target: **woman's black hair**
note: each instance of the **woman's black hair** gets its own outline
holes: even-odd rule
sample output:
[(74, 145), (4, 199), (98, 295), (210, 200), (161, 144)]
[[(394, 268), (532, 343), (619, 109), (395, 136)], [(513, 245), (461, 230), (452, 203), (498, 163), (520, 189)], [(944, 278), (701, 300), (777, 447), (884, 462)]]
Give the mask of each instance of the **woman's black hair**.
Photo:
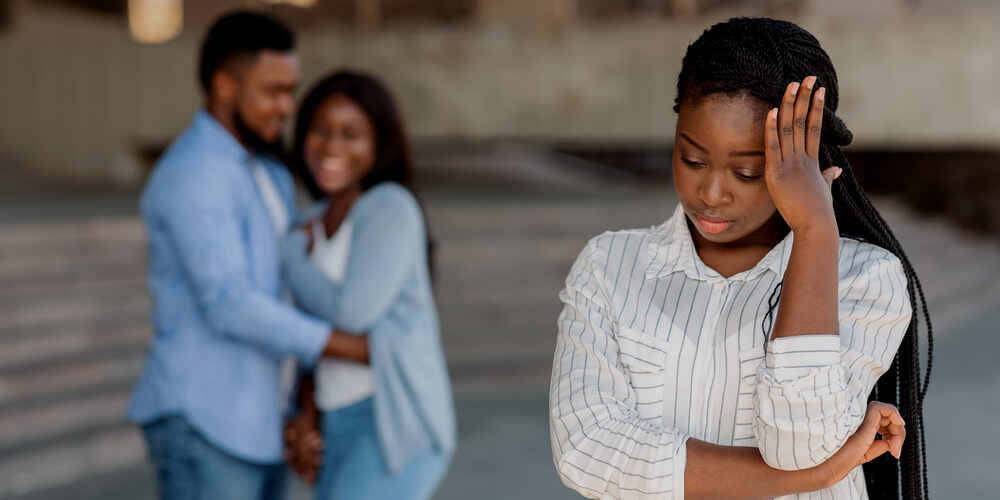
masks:
[[(388, 89), (375, 77), (366, 73), (348, 70), (338, 70), (324, 77), (309, 90), (299, 107), (295, 125), (294, 140), (289, 163), (312, 197), (318, 200), (326, 196), (319, 187), (305, 162), (304, 148), (309, 129), (315, 114), (322, 104), (334, 96), (344, 96), (357, 104), (372, 122), (375, 132), (375, 151), (373, 165), (362, 180), (362, 189), (366, 190), (382, 182), (396, 182), (410, 191), (420, 201), (413, 184), (413, 163), (410, 146), (401, 113)], [(434, 244), (424, 213), (427, 242), (428, 264), (433, 274), (434, 268)]]
[[(814, 36), (793, 23), (765, 18), (734, 18), (710, 27), (686, 51), (678, 81), (674, 110), (679, 111), (682, 103), (692, 104), (710, 94), (748, 95), (763, 100), (772, 107), (779, 106), (787, 85), (811, 75), (818, 77), (814, 88), (826, 87), (819, 160), (822, 169), (837, 165), (844, 170), (833, 186), (833, 205), (838, 225), (842, 235), (869, 242), (886, 249), (899, 258), (907, 278), (907, 289), (914, 314), (891, 366), (876, 384), (868, 400), (876, 400), (896, 405), (907, 425), (907, 435), (900, 460), (884, 455), (864, 466), (868, 494), (873, 499), (927, 499), (928, 492), (922, 407), (930, 376), (933, 345), (931, 324), (921, 284), (909, 260), (887, 224), (861, 188), (851, 167), (841, 150), (853, 140), (852, 134), (836, 113), (839, 100), (837, 75), (829, 57)], [(918, 342), (918, 311), (923, 313), (928, 347), (926, 372), (921, 376)], [(775, 297), (780, 296), (780, 283), (772, 295), (771, 312), (777, 303)]]

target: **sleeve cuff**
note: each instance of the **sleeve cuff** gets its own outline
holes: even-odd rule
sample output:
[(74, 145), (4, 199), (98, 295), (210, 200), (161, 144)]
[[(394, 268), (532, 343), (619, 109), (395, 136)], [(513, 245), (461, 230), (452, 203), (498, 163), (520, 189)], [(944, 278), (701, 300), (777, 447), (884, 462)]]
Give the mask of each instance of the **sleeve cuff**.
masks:
[(673, 460), (674, 469), (673, 472), (673, 497), (678, 500), (683, 500), (685, 497), (685, 478), (687, 451), (686, 444), (689, 436), (685, 434), (677, 434), (677, 438), (681, 441), (677, 447)]
[(324, 322), (310, 318), (308, 319), (309, 325), (303, 329), (303, 340), (298, 357), (303, 368), (310, 369), (318, 362), (328, 341), (333, 328), (332, 326)]
[(837, 365), (841, 362), (840, 345), (840, 335), (816, 335), (799, 335), (774, 339), (768, 342), (767, 350), (765, 356), (765, 368), (772, 370), (777, 380), (789, 380), (799, 378), (809, 373), (815, 369)]

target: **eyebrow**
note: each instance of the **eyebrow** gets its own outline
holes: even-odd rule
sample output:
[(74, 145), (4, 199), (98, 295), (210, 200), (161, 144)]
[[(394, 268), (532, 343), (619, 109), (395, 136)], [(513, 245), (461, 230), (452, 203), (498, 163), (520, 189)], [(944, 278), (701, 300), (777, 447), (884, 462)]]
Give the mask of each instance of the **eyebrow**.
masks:
[[(765, 153), (762, 148), (761, 150), (754, 150), (736, 151), (729, 154), (730, 157), (750, 157), (765, 156)], [(695, 141), (684, 132), (679, 132), (679, 136), (682, 138), (695, 148), (705, 153), (709, 153), (706, 148)]]

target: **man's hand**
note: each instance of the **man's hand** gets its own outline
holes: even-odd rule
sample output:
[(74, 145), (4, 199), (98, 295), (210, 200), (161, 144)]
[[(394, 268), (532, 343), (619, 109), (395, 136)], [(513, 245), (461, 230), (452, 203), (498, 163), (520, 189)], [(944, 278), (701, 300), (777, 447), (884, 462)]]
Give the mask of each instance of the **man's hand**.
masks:
[(318, 423), (318, 410), (304, 409), (286, 424), (284, 431), (285, 453), (285, 459), (291, 468), (308, 484), (313, 484), (316, 480), (322, 461), (324, 443)]

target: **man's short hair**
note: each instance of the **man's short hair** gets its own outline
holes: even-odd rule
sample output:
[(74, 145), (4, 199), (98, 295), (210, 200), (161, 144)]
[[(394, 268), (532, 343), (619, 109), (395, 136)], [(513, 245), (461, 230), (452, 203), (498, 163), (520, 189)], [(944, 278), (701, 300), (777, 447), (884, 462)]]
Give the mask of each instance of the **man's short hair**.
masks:
[(255, 56), (266, 49), (282, 52), (291, 52), (295, 45), (295, 38), (292, 30), (279, 21), (265, 14), (248, 11), (236, 11), (219, 18), (210, 28), (202, 46), (199, 69), (199, 77), (202, 88), (208, 94), (211, 90), (211, 81), (214, 73), (235, 58), (245, 56)]

